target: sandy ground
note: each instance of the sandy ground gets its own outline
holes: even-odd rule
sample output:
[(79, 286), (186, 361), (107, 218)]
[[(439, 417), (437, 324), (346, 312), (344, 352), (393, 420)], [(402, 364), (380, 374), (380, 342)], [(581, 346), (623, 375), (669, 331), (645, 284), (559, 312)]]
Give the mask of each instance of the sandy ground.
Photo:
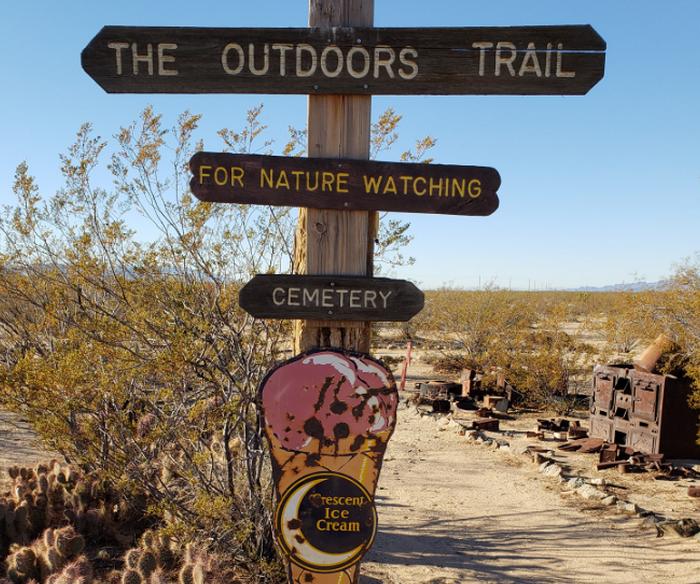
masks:
[[(439, 420), (441, 416), (419, 416), (414, 407), (401, 406), (397, 429), (389, 445), (377, 495), (380, 528), (375, 544), (363, 562), (361, 584), (450, 584), (475, 582), (509, 584), (607, 583), (700, 584), (700, 540), (655, 536), (655, 532), (641, 529), (641, 519), (621, 515), (599, 505), (584, 502), (576, 496), (562, 496), (562, 488), (556, 479), (543, 477), (526, 458), (515, 453), (522, 438), (516, 435), (490, 434), (511, 442), (512, 450), (495, 450), (469, 441)], [(0, 468), (15, 464), (30, 465), (52, 457), (36, 446), (32, 430), (17, 417), (0, 411)], [(629, 483), (626, 498), (635, 501), (635, 491), (645, 497), (638, 502), (657, 512), (664, 505), (684, 516), (700, 519), (699, 509), (679, 495), (675, 500), (657, 489), (679, 489), (672, 484), (651, 483), (643, 490)], [(429, 368), (417, 362), (411, 369), (407, 388), (412, 388), (414, 382), (430, 376)], [(534, 423), (524, 419), (513, 422), (515, 428)], [(591, 465), (580, 454), (583, 467)], [(627, 476), (618, 480), (631, 481)]]
[(700, 583), (700, 542), (695, 539), (656, 538), (654, 533), (640, 529), (640, 520), (599, 509), (579, 510), (579, 502), (561, 496), (558, 482), (538, 475), (535, 465), (522, 463), (522, 457), (473, 444), (441, 425), (432, 417), (421, 417), (406, 407), (401, 412), (396, 432), (389, 445), (377, 495), (380, 529), (374, 546), (362, 567), (363, 584), (448, 584), (477, 582), (500, 583), (635, 583), (640, 581), (654, 583)]
[(0, 410), (0, 491), (8, 487), (9, 478), (5, 470), (10, 466), (16, 465), (27, 466), (33, 466), (39, 462), (45, 462), (54, 457), (58, 458), (58, 456), (49, 454), (36, 443), (36, 437), (27, 423), (17, 416)]

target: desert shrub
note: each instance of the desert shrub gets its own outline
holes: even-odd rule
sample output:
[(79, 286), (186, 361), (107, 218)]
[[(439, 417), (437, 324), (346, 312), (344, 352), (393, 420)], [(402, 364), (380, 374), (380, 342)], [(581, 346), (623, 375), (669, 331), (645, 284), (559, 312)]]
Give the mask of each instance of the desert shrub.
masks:
[(639, 348), (649, 337), (649, 332), (644, 321), (643, 314), (640, 305), (646, 295), (633, 292), (618, 292), (613, 294), (609, 294), (607, 298), (607, 304), (601, 312), (601, 317), (598, 324), (606, 343), (609, 355), (617, 355), (625, 360), (630, 360), (626, 357)]
[[(155, 521), (166, 521), (174, 535), (195, 538), (203, 534), (255, 574), (258, 563), (275, 561), (270, 512), (271, 482), (255, 401), (258, 381), (286, 347), (290, 327), (283, 321), (255, 321), (239, 309), (236, 296), (241, 283), (256, 272), (273, 272), (285, 265), (293, 222), (288, 211), (198, 203), (189, 195), (185, 164), (196, 147), (192, 139), (199, 117), (184, 113), (172, 130), (164, 127), (160, 118), (147, 108), (138, 122), (120, 130), (108, 168), (115, 186), (109, 191), (94, 184), (94, 175), (106, 171), (101, 163), (108, 146), (85, 125), (62, 160), (63, 189), (51, 197), (42, 197), (25, 164), (19, 166), (15, 180), (16, 206), (7, 210), (0, 223), (2, 242), (0, 261), (0, 320), (3, 363), (0, 373), (3, 405), (23, 412), (50, 447), (89, 473), (96, 473), (127, 498), (146, 497), (145, 512)], [(226, 136), (228, 149), (249, 149), (262, 129), (256, 112), (250, 112), (245, 130)], [(128, 228), (141, 223), (143, 233)]]
[(696, 256), (678, 267), (668, 281), (664, 289), (644, 294), (640, 303), (639, 311), (643, 318), (649, 340), (662, 331), (676, 344), (677, 353), (676, 358), (667, 361), (671, 368), (681, 362), (685, 373), (693, 380), (696, 388), (693, 404), (700, 409), (700, 256)]
[(455, 289), (445, 289), (429, 292), (426, 297), (426, 308), (415, 320), (415, 324), (421, 331), (425, 331), (441, 344), (448, 347), (447, 351), (462, 353), (467, 361), (475, 365), (482, 364), (489, 352), (498, 350), (499, 346), (508, 344), (510, 339), (520, 330), (526, 329), (534, 322), (535, 316), (531, 306), (518, 293), (491, 287), (473, 291), (467, 291)]
[[(18, 411), (28, 418), (47, 445), (85, 473), (98, 476), (131, 505), (140, 501), (143, 518), (178, 541), (207, 541), (207, 547), (256, 583), (273, 582), (280, 578), (272, 533), (272, 479), (256, 398), (259, 381), (291, 346), (290, 322), (254, 320), (238, 307), (238, 290), (253, 274), (283, 272), (292, 264), (295, 218), (291, 209), (197, 202), (190, 194), (187, 164), (192, 153), (203, 146), (194, 138), (201, 117), (185, 112), (171, 129), (148, 107), (137, 121), (121, 129), (112, 141), (101, 140), (87, 124), (61, 159), (62, 188), (54, 195), (43, 195), (25, 163), (17, 167), (14, 185), (16, 204), (6, 207), (0, 218), (0, 406)], [(249, 110), (242, 130), (220, 130), (224, 151), (268, 153), (271, 143), (265, 140), (260, 107)], [(382, 225), (376, 261), (392, 264), (402, 261), (398, 252), (409, 239), (408, 224), (394, 222)], [(400, 117), (390, 112), (374, 134), (376, 148), (391, 144)], [(298, 147), (301, 131), (289, 140)]]
[(591, 368), (595, 361), (596, 349), (585, 341), (590, 316), (587, 312), (593, 303), (578, 293), (562, 292), (515, 292), (489, 287), (477, 291), (441, 290), (427, 293), (427, 313), (419, 317), (419, 328), (432, 336), (434, 343), (441, 343), (444, 348), (432, 356), (431, 362), (436, 372), (456, 375), (464, 368), (476, 369), (483, 374), (483, 384), (487, 387), (496, 385), (499, 377), (504, 377), (521, 395), (526, 405), (553, 408), (563, 413), (569, 410), (574, 402), (573, 395), (589, 385)]
[(432, 355), (427, 358), (426, 362), (430, 364), (436, 373), (453, 375), (454, 376), (459, 375), (464, 368), (479, 369), (479, 363), (462, 354), (443, 351)]
[(591, 367), (597, 350), (582, 340), (581, 330), (567, 331), (564, 326), (570, 322), (571, 315), (564, 304), (542, 316), (535, 329), (522, 332), (508, 350), (499, 356), (498, 370), (503, 372), (510, 383), (515, 386), (528, 405), (553, 409), (560, 414), (567, 414), (575, 406), (575, 396), (590, 384)]

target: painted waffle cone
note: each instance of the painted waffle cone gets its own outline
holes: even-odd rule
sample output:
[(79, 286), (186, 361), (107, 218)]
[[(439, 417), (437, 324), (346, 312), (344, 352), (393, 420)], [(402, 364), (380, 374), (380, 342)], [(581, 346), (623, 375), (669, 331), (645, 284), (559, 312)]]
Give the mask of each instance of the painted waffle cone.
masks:
[[(365, 493), (373, 500), (387, 443), (394, 429), (398, 396), (393, 378), (381, 363), (368, 356), (334, 351), (319, 351), (298, 356), (270, 372), (261, 386), (261, 397), (266, 435), (269, 442), (278, 501), (278, 513), (289, 511), (281, 502), (291, 493), (300, 492), (301, 486), (312, 481), (315, 474), (320, 477), (332, 475), (344, 485), (344, 477), (361, 486)], [(291, 582), (297, 584), (353, 584), (357, 581), (362, 550), (342, 564), (324, 564), (329, 568), (342, 565), (337, 571), (325, 571), (300, 559), (304, 554), (299, 551), (299, 543), (287, 544), (286, 554), (290, 559), (288, 576)], [(303, 516), (294, 514), (285, 516), (293, 523)], [(286, 520), (278, 524), (278, 530), (288, 531)], [(371, 543), (371, 537), (362, 548), (366, 551)], [(296, 533), (308, 537), (304, 528)]]

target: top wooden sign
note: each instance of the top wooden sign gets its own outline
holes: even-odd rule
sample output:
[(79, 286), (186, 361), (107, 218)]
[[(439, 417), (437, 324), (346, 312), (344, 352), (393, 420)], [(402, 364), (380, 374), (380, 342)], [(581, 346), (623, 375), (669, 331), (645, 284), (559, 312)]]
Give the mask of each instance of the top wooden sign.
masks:
[(361, 28), (339, 27), (328, 30), (316, 28), (291, 28), (269, 29), (139, 27), (108, 26), (103, 28), (82, 52), (82, 68), (106, 91), (112, 93), (257, 93), (280, 94), (514, 94), (586, 94), (604, 75), (606, 43), (590, 25), (560, 26), (456, 28)]

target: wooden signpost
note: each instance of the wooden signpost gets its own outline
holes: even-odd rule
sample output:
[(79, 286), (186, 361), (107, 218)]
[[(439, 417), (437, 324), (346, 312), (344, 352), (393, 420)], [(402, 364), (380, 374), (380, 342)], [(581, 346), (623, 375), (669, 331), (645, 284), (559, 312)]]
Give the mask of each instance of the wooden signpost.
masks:
[(424, 294), (409, 281), (384, 278), (298, 275), (257, 275), (240, 290), (239, 305), (255, 318), (366, 321), (408, 321), (424, 307)]
[(393, 431), (398, 398), (391, 372), (369, 356), (371, 320), (407, 320), (423, 307), (423, 294), (408, 282), (373, 278), (373, 243), (377, 235), (378, 210), (489, 216), (498, 206), (499, 175), (493, 168), (369, 162), (371, 95), (446, 94), (574, 95), (587, 93), (604, 75), (606, 43), (590, 25), (462, 28), (373, 28), (374, 0), (309, 0), (309, 28), (279, 29), (125, 27), (107, 26), (82, 51), (83, 69), (109, 93), (257, 93), (308, 94), (308, 159), (199, 152), (192, 159), (192, 190), (202, 201), (301, 206), (295, 241), (294, 276), (257, 276), (241, 290), (240, 305), (258, 318), (296, 318), (295, 346), (299, 355), (271, 371), (260, 386), (260, 407), (264, 418), (278, 498), (275, 526), (278, 545), (287, 558), (289, 583), (357, 584), (360, 560), (371, 545), (377, 529), (373, 498), (387, 442)]
[(327, 209), (358, 210), (375, 210), (462, 215), (489, 215), (497, 209), (499, 201), (496, 192), (502, 182), (498, 173), (494, 168), (469, 166), (399, 163), (312, 158), (305, 158), (200, 152), (191, 157), (190, 166), (193, 177), (190, 184), (192, 191), (200, 200), (210, 202), (297, 206)]
[(283, 29), (126, 27), (105, 26), (82, 52), (83, 67), (106, 91), (114, 93), (241, 93), (328, 94), (584, 94), (603, 77), (606, 44), (590, 25), (457, 28), (377, 28), (341, 26), (331, 28), (293, 28)]

